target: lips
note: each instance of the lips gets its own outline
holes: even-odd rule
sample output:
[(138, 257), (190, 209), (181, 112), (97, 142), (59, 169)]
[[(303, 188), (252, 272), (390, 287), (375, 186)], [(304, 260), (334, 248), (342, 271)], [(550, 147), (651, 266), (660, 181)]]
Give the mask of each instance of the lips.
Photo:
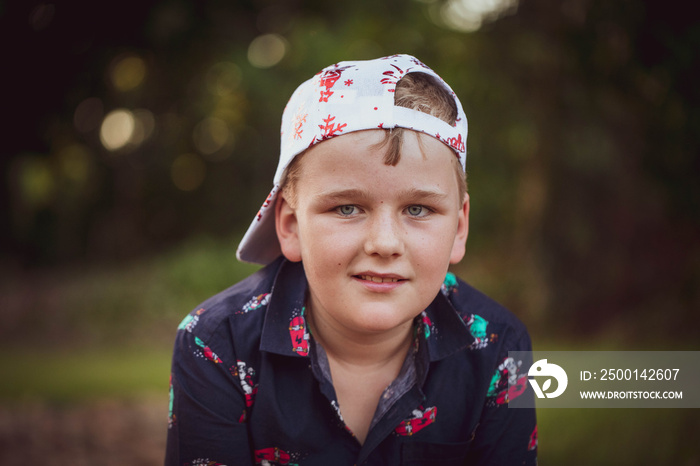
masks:
[(360, 275), (359, 278), (363, 280), (370, 281), (377, 283), (394, 283), (399, 281), (399, 279), (397, 278), (386, 277), (382, 277), (366, 275)]
[(364, 273), (354, 275), (355, 279), (356, 278), (364, 281), (376, 283), (395, 283), (407, 280), (400, 276), (392, 274), (386, 274)]

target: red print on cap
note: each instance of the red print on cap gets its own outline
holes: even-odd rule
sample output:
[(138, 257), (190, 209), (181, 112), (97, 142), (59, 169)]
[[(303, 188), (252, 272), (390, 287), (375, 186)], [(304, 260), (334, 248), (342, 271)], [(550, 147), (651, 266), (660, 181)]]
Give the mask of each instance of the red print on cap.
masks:
[(320, 94), (319, 102), (328, 102), (328, 98), (333, 94), (332, 88), (340, 78), (344, 70), (350, 68), (350, 66), (344, 66), (346, 67), (332, 69), (325, 71), (321, 74), (320, 81), (320, 87), (325, 87), (325, 92), (323, 89)]
[[(391, 66), (397, 71), (392, 70), (386, 71), (382, 74), (387, 77), (381, 79), (380, 82), (383, 84), (394, 84), (398, 82), (402, 78), (405, 73), (406, 72), (395, 65), (392, 64)], [(391, 89), (390, 92), (394, 92)]]
[(322, 131), (322, 139), (325, 140), (337, 135), (336, 133), (341, 133), (348, 123), (341, 124), (335, 123), (331, 123), (336, 117), (329, 114), (328, 117), (322, 120), (326, 125), (319, 125), (319, 127)]

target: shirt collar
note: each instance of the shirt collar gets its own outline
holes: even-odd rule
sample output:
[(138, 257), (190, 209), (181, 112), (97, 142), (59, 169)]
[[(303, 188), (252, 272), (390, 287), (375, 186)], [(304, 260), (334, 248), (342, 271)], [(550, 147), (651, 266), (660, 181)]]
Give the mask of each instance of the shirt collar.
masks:
[(440, 292), (420, 317), (422, 322), (423, 337), (428, 349), (429, 361), (435, 361), (443, 359), (473, 344), (475, 338), (470, 332), (466, 324), (444, 293)]
[[(308, 286), (302, 263), (284, 260), (279, 268), (273, 284), (270, 301), (263, 326), (260, 346), (260, 350), (293, 357), (308, 357), (310, 335), (305, 318), (305, 302)], [(474, 339), (463, 320), (443, 293), (439, 292), (435, 299), (418, 318), (421, 322), (419, 339), (426, 342), (430, 362), (438, 361), (472, 344)]]
[(308, 285), (301, 262), (292, 262), (284, 260), (279, 268), (273, 284), (270, 300), (266, 314), (261, 337), (260, 350), (289, 356), (304, 357), (308, 355), (308, 349), (309, 331), (305, 323), (304, 308)]

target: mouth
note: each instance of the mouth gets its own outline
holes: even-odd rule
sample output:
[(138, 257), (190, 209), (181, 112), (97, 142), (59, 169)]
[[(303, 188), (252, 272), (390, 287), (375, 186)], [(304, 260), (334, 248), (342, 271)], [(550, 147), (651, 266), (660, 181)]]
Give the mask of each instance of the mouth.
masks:
[(361, 274), (358, 275), (354, 275), (355, 278), (365, 281), (368, 281), (376, 283), (395, 283), (407, 280), (399, 276), (389, 275), (379, 275)]

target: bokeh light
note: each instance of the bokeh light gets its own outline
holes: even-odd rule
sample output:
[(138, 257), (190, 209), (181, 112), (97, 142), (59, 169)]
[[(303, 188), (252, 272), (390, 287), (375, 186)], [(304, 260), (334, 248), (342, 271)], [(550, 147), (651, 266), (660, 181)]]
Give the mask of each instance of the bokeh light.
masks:
[(58, 151), (56, 155), (59, 170), (62, 177), (69, 180), (76, 185), (83, 185), (87, 183), (93, 169), (91, 153), (86, 145), (75, 143), (67, 146)]
[(233, 136), (230, 131), (226, 122), (218, 118), (212, 117), (207, 117), (197, 124), (193, 130), (192, 138), (195, 147), (202, 155), (210, 159), (215, 160), (222, 159), (228, 157), (229, 153), (219, 153), (225, 148), (229, 147), (233, 142)]
[(150, 137), (155, 128), (155, 117), (149, 110), (143, 109), (137, 109), (133, 111), (125, 109), (115, 109), (108, 114), (102, 122), (100, 133), (100, 139), (104, 147), (111, 151), (116, 151), (122, 149), (133, 149), (139, 146)]
[(208, 88), (212, 94), (220, 96), (226, 96), (231, 94), (240, 84), (242, 77), (240, 69), (235, 63), (229, 62), (220, 62), (211, 67), (208, 71), (206, 77), (206, 81)]
[(149, 110), (143, 109), (137, 109), (133, 111), (134, 125), (134, 130), (128, 144), (139, 146), (151, 136), (155, 128), (155, 117)]
[(125, 109), (117, 109), (110, 112), (103, 120), (100, 132), (100, 139), (104, 147), (111, 151), (116, 151), (126, 146), (134, 133), (135, 121), (133, 113)]
[(49, 204), (53, 196), (55, 189), (55, 180), (48, 160), (46, 157), (36, 154), (25, 154), (16, 159), (10, 172), (11, 182), (16, 183), (19, 189), (20, 198), (23, 204), (31, 208), (39, 208)]
[(484, 21), (498, 19), (498, 18), (515, 12), (517, 8), (518, 0), (449, 0), (440, 6), (440, 18), (445, 25), (452, 29), (463, 32), (472, 32), (478, 30), (482, 25)]
[(91, 97), (84, 100), (76, 107), (73, 120), (75, 128), (80, 132), (86, 133), (95, 129), (100, 126), (104, 113), (103, 105), (100, 99), (95, 97)]
[(206, 166), (203, 160), (195, 154), (188, 153), (178, 156), (173, 162), (171, 168), (171, 178), (175, 186), (179, 189), (186, 192), (193, 191), (200, 187), (204, 180), (206, 175)]
[(261, 68), (269, 68), (279, 63), (285, 56), (287, 48), (286, 40), (282, 36), (275, 34), (265, 34), (255, 38), (248, 47), (248, 60), (254, 67)]
[(145, 62), (141, 57), (134, 55), (123, 55), (116, 58), (112, 61), (111, 68), (109, 76), (112, 83), (116, 89), (122, 92), (130, 91), (140, 86), (146, 77), (147, 70)]

